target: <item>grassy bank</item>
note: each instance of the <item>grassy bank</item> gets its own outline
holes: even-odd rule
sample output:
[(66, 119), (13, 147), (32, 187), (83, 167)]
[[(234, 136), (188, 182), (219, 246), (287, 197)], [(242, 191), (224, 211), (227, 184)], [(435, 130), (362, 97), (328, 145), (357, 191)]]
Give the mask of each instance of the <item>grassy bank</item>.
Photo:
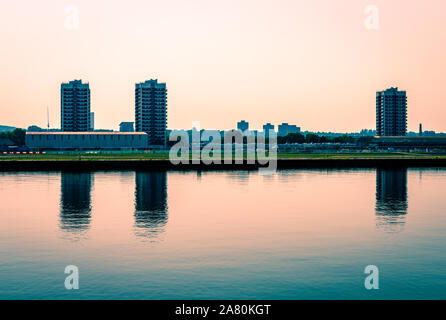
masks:
[[(78, 161), (129, 160), (169, 160), (169, 153), (81, 153), (75, 154), (71, 153), (69, 154), (4, 154), (0, 155), (0, 161), (31, 161), (35, 160), (58, 161)], [(398, 153), (277, 153), (277, 159), (289, 159), (313, 160), (324, 159), (322, 160), (339, 159), (446, 159), (446, 154), (418, 153), (405, 153), (402, 152)], [(244, 158), (248, 158), (245, 153)]]

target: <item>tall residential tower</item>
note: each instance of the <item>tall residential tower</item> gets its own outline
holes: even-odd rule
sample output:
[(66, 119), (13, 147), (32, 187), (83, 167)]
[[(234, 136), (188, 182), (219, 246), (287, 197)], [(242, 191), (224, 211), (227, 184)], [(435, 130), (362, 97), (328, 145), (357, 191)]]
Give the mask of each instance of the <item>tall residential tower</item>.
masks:
[(148, 135), (149, 146), (157, 146), (166, 147), (167, 114), (167, 89), (165, 83), (159, 83), (156, 79), (135, 84), (135, 131), (140, 132), (146, 132)]
[(391, 88), (384, 91), (380, 91), (376, 93), (376, 130), (378, 136), (406, 136), (407, 126), (407, 102), (406, 91), (399, 91), (398, 88)]
[(82, 83), (82, 80), (76, 80), (66, 83), (61, 83), (61, 130), (64, 131), (76, 132), (83, 131), (88, 131), (91, 129), (90, 122), (90, 89), (88, 83)]
[(74, 132), (79, 131), (90, 131), (90, 87), (88, 83), (82, 83), (82, 80), (75, 80), (67, 83), (62, 83), (60, 87), (60, 124), (62, 131), (70, 131)]

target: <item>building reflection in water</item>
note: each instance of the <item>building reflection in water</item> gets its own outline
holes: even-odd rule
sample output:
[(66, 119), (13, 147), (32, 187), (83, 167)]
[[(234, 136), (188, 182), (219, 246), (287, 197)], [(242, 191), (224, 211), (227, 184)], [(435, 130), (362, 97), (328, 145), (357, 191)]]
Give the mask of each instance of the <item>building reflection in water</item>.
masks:
[(148, 238), (152, 240), (158, 239), (159, 235), (163, 232), (168, 219), (167, 194), (167, 172), (136, 172), (135, 178), (136, 182), (135, 195), (135, 235)]
[(407, 195), (407, 168), (390, 168), (392, 169), (377, 168), (376, 185), (376, 224), (377, 228), (390, 233), (399, 232), (404, 229), (405, 221), (405, 217), (407, 213), (408, 206)]
[(246, 170), (242, 170), (238, 171), (230, 171), (226, 172), (226, 177), (232, 182), (238, 185), (245, 186), (247, 186), (248, 185), (250, 180), (250, 176), (252, 173), (252, 171)]
[(92, 173), (63, 172), (61, 174), (61, 190), (60, 213), (60, 225), (61, 229), (67, 231), (75, 233), (81, 233), (89, 229), (91, 218), (91, 199)]

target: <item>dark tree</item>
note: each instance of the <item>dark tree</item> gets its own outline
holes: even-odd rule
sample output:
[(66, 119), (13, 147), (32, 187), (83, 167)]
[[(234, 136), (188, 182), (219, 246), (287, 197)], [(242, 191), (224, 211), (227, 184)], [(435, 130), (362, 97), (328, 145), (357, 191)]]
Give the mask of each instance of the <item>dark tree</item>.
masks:
[(280, 137), (279, 136), (277, 140), (279, 144), (292, 143), (303, 143), (305, 142), (305, 138), (302, 134), (298, 133), (291, 133), (286, 136)]
[(0, 138), (3, 138), (11, 140), (17, 146), (24, 146), (25, 144), (25, 138), (26, 132), (24, 129), (20, 129), (18, 128), (11, 131), (5, 132), (0, 133)]

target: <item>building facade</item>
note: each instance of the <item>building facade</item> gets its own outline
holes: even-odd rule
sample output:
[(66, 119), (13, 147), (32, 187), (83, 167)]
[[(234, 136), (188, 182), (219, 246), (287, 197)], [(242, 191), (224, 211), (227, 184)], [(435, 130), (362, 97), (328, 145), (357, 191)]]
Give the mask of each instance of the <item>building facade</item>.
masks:
[(158, 146), (164, 148), (166, 147), (167, 112), (167, 89), (165, 83), (159, 83), (156, 79), (135, 84), (135, 132), (146, 132), (148, 135), (148, 144), (151, 146)]
[(118, 130), (121, 132), (134, 132), (134, 123), (132, 122), (121, 122), (119, 126), (120, 129)]
[(113, 150), (130, 149), (147, 149), (148, 143), (148, 135), (143, 132), (138, 133), (108, 132), (26, 132), (25, 141), (27, 147), (33, 150), (96, 150), (109, 149)]
[(376, 128), (377, 136), (406, 136), (407, 130), (407, 102), (406, 91), (399, 91), (398, 88), (391, 88), (384, 91), (380, 91), (376, 93)]
[(90, 112), (90, 131), (94, 131), (94, 112)]
[(291, 125), (287, 123), (282, 123), (282, 124), (278, 126), (278, 136), (286, 136), (291, 133), (300, 133), (300, 127), (298, 127), (295, 125)]
[(241, 121), (237, 123), (237, 129), (243, 132), (247, 130), (249, 130), (249, 123), (243, 120), (241, 120)]
[(80, 132), (90, 131), (91, 127), (90, 120), (90, 89), (88, 83), (82, 83), (82, 80), (76, 80), (66, 83), (61, 83), (61, 131)]
[(263, 136), (265, 138), (269, 138), (270, 134), (270, 133), (274, 132), (275, 128), (275, 126), (274, 125), (270, 123), (265, 123), (267, 124), (263, 125), (263, 130), (260, 134), (260, 136)]
[(268, 124), (263, 125), (263, 130), (264, 132), (268, 132), (270, 130), (274, 130), (275, 128), (275, 126), (270, 123), (266, 123)]

